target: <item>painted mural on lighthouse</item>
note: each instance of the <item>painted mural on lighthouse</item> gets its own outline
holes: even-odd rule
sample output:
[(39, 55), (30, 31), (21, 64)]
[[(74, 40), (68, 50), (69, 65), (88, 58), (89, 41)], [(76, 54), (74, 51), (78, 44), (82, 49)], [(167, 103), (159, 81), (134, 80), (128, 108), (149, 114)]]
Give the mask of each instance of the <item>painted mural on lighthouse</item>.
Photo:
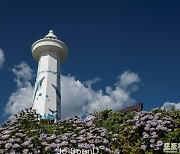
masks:
[(68, 48), (65, 43), (58, 39), (56, 35), (54, 34), (52, 30), (50, 30), (48, 34), (43, 38), (36, 41), (32, 46), (32, 54), (35, 60), (38, 61), (38, 68), (37, 75), (34, 92), (33, 101), (33, 108), (37, 113), (41, 115), (42, 118), (48, 118), (52, 119), (57, 120), (61, 119), (61, 97), (60, 76), (60, 63), (64, 61), (66, 58), (68, 54)]

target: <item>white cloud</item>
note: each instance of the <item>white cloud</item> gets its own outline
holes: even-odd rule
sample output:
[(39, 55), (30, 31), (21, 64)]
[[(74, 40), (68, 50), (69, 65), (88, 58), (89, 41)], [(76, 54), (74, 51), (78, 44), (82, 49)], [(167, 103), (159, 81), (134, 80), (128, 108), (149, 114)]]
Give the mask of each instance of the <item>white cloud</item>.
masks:
[(120, 75), (116, 78), (118, 78), (118, 81), (116, 85), (119, 86), (121, 86), (123, 88), (128, 88), (128, 86), (132, 86), (132, 84), (137, 83), (141, 80), (140, 79), (138, 75), (138, 74), (132, 72), (126, 71), (121, 75)]
[(83, 83), (90, 88), (91, 88), (91, 85), (96, 83), (100, 81), (101, 81), (101, 79), (97, 77), (92, 80), (88, 80), (85, 82)]
[(173, 108), (179, 110), (180, 110), (180, 103), (177, 103), (165, 102), (161, 108), (163, 109), (170, 110)]
[(19, 65), (15, 65), (13, 69), (12, 70), (12, 71), (16, 77), (14, 80), (16, 82), (18, 87), (27, 87), (30, 83), (30, 85), (32, 84), (28, 81), (32, 80), (32, 79), (34, 75), (33, 76), (33, 71), (26, 62), (22, 61)]
[(11, 116), (18, 113), (20, 111), (25, 108), (30, 108), (32, 105), (32, 101), (33, 93), (34, 89), (31, 83), (30, 84), (30, 80), (32, 80), (34, 75), (33, 76), (33, 71), (26, 62), (22, 62), (18, 65), (14, 65), (16, 66), (11, 70), (15, 75), (14, 81), (15, 81), (17, 85), (17, 89), (13, 92), (9, 98), (9, 100), (4, 109), (5, 110), (5, 114), (10, 114), (10, 116)]
[(9, 100), (5, 107), (5, 114), (10, 114), (8, 115), (12, 116), (16, 114), (20, 111), (26, 108), (30, 108), (32, 105), (32, 100), (34, 89), (31, 85), (29, 85), (26, 87), (19, 88), (14, 92), (13, 92), (9, 98)]
[[(105, 93), (103, 93), (103, 90), (96, 90), (92, 89), (91, 85), (101, 80), (98, 78), (94, 78), (96, 79), (85, 81), (87, 82), (82, 82), (69, 75), (67, 76), (61, 76), (61, 80), (62, 102), (62, 118), (70, 117), (74, 115), (82, 115), (87, 113), (91, 113), (93, 109), (99, 109), (100, 105), (106, 106), (107, 108), (115, 110), (119, 110), (125, 107), (128, 107), (134, 104), (136, 101), (130, 97), (131, 93), (139, 88), (134, 88), (132, 87), (137, 86), (140, 81), (138, 74), (131, 72), (126, 71), (121, 75), (117, 77), (117, 82), (114, 87), (105, 87)], [(21, 110), (26, 107), (31, 107), (34, 88), (30, 82), (33, 77), (33, 72), (26, 62), (23, 62), (19, 65), (15, 66), (12, 70), (16, 77), (14, 80), (17, 84), (17, 88), (15, 92), (11, 94), (8, 102), (5, 108), (5, 114), (13, 115), (17, 113)]]
[(5, 62), (5, 57), (4, 53), (2, 49), (0, 49), (0, 69), (2, 67), (4, 62)]

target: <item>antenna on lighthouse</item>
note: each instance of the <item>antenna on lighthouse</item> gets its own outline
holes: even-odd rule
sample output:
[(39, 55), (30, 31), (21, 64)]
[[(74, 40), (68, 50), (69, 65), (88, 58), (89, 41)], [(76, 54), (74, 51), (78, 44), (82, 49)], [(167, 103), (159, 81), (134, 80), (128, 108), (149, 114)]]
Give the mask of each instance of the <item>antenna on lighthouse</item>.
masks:
[(50, 30), (48, 34), (42, 39), (37, 40), (32, 46), (32, 54), (35, 60), (38, 61), (38, 68), (37, 75), (34, 92), (33, 101), (33, 109), (44, 118), (54, 119), (56, 121), (60, 119), (61, 119), (61, 98), (60, 77), (60, 63), (64, 61), (67, 57), (69, 52), (67, 45), (63, 42), (57, 38), (58, 37), (54, 34), (53, 30)]

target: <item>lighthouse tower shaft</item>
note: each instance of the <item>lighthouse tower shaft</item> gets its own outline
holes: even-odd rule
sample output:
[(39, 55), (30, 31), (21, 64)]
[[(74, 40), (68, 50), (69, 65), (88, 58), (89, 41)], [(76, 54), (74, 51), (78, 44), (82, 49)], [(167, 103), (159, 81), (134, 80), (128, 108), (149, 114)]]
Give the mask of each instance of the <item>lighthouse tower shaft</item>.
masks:
[(41, 115), (42, 118), (48, 118), (56, 120), (59, 120), (61, 117), (61, 98), (60, 77), (60, 62), (65, 60), (65, 57), (66, 59), (68, 53), (68, 49), (66, 45), (61, 41), (57, 39), (57, 38), (53, 33), (53, 31), (50, 31), (48, 35), (44, 36), (46, 37), (35, 42), (32, 46), (33, 57), (37, 60), (39, 61), (38, 64), (37, 78), (36, 79), (34, 94), (33, 99), (33, 108), (37, 113)]

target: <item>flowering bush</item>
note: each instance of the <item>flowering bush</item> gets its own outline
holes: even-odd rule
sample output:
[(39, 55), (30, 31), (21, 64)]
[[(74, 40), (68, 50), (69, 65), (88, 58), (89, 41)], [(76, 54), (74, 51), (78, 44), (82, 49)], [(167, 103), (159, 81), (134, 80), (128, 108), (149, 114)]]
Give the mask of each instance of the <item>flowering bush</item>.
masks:
[(110, 146), (112, 144), (117, 144), (113, 134), (108, 133), (106, 129), (102, 127), (96, 127), (93, 122), (94, 118), (87, 120), (83, 119), (79, 116), (78, 116), (54, 123), (54, 121), (49, 119), (38, 119), (40, 118), (38, 114), (31, 110), (27, 110), (20, 113), (20, 114), (15, 116), (13, 120), (9, 120), (4, 123), (0, 129), (0, 153), (60, 153), (62, 149), (70, 152), (74, 149), (83, 150), (90, 150), (94, 149), (100, 153), (118, 153), (118, 148), (115, 149)]
[(134, 113), (124, 113), (114, 112), (107, 110), (92, 118), (87, 120), (83, 119), (79, 116), (77, 116), (55, 123), (50, 119), (40, 119), (40, 116), (31, 109), (27, 109), (17, 115), (11, 120), (6, 121), (0, 128), (0, 153), (24, 153), (22, 154), (31, 153), (61, 153), (63, 149), (70, 153), (73, 150), (78, 149), (87, 152), (86, 150), (90, 150), (94, 149), (95, 151), (103, 154), (108, 153), (148, 153), (163, 153), (163, 143), (168, 142), (172, 142), (179, 143), (180, 129), (180, 111), (172, 110), (174, 111), (157, 110), (153, 110), (150, 112), (143, 111)]
[(174, 123), (172, 118), (168, 116), (163, 116), (163, 114), (159, 112), (155, 114), (153, 114), (150, 112), (143, 111), (138, 113), (137, 113), (133, 120), (131, 121), (133, 125), (133, 129), (129, 132), (133, 134), (135, 134), (134, 133), (139, 135), (141, 143), (141, 148), (145, 151), (151, 151), (151, 152), (155, 151), (162, 152), (163, 142), (162, 140), (164, 139), (166, 133), (170, 131), (172, 131), (174, 125), (173, 125)]
[(97, 119), (95, 123), (99, 126), (102, 126), (113, 133), (118, 133), (118, 141), (121, 146), (120, 151), (124, 153), (163, 153), (163, 143), (171, 143), (169, 142), (179, 143), (180, 139), (179, 140), (180, 134), (180, 111), (175, 110), (169, 111), (159, 109), (155, 109), (150, 112), (144, 111), (133, 113), (129, 113), (127, 114), (115, 112), (110, 113), (109, 117), (106, 121), (98, 120)]

